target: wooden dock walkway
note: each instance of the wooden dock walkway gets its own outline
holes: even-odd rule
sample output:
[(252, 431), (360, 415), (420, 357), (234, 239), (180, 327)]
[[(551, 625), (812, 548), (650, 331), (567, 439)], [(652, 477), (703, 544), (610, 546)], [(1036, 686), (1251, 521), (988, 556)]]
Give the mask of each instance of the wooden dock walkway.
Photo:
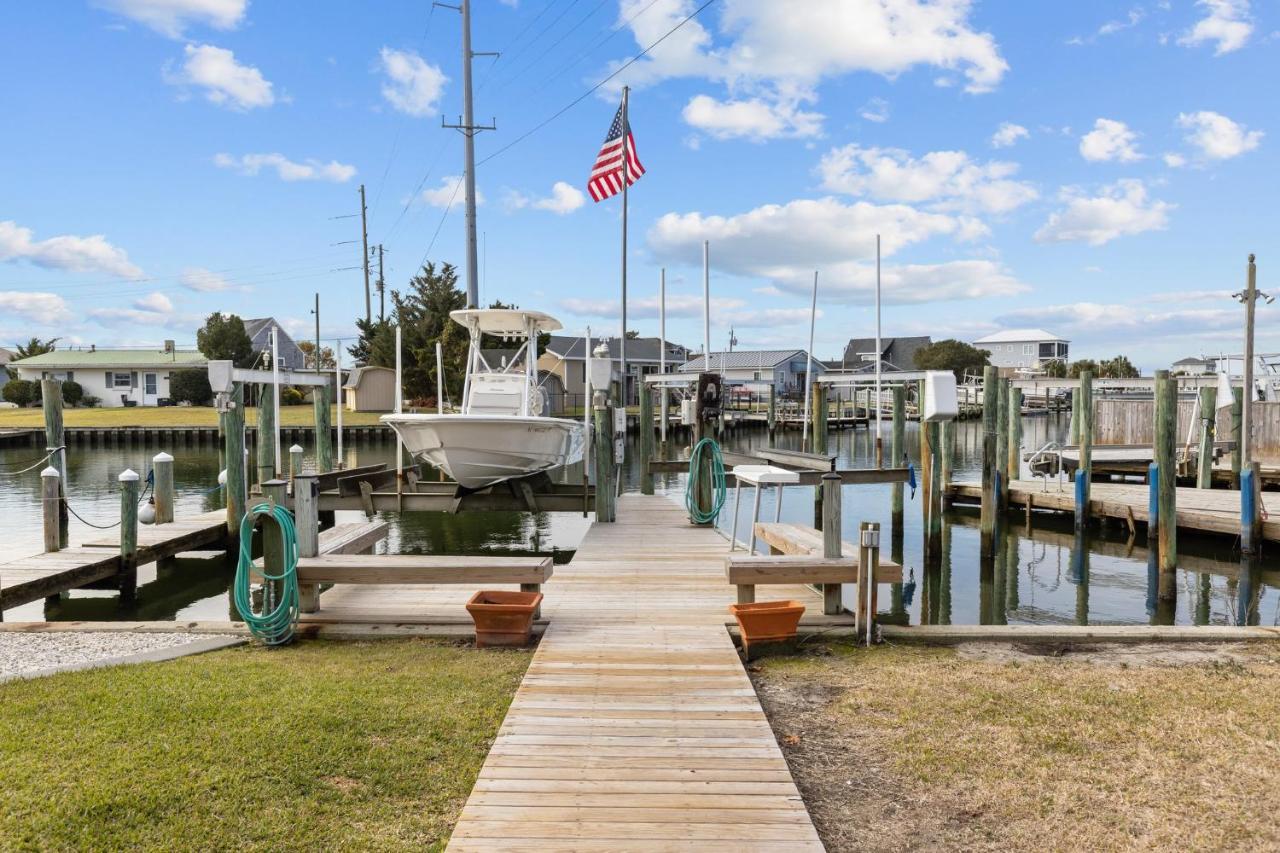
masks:
[[(1240, 532), (1240, 492), (1228, 490), (1181, 487), (1176, 490), (1177, 524), (1179, 528), (1198, 532), (1238, 536)], [(1149, 485), (1095, 482), (1090, 485), (1090, 508), (1092, 515), (1146, 522), (1148, 515)], [(1044, 480), (1018, 480), (1011, 481), (1009, 488), (1009, 502), (1011, 506), (1039, 508), (1075, 512), (1074, 485), (1065, 482), (1060, 491), (1056, 481), (1050, 481), (1047, 488)], [(1265, 540), (1280, 541), (1280, 495), (1272, 492), (1262, 492), (1264, 520), (1262, 524), (1262, 535)], [(981, 502), (981, 483), (957, 482), (949, 486), (949, 493), (957, 503)]]
[[(113, 537), (109, 531), (79, 546), (0, 562), (0, 613), (11, 608), (112, 577), (119, 572), (119, 535), (117, 530)], [(226, 511), (218, 510), (160, 525), (140, 525), (138, 533), (138, 564), (147, 564), (214, 542), (221, 543), (226, 536)]]
[[(617, 523), (593, 525), (570, 565), (560, 567), (544, 589), (550, 623), (453, 832), (448, 850), (822, 850), (821, 844), (726, 628), (726, 606), (735, 595), (723, 572), (728, 543), (712, 530), (690, 526), (682, 509), (668, 498), (626, 494), (619, 499)], [(802, 598), (820, 615), (821, 599), (803, 587), (781, 587), (777, 598)]]

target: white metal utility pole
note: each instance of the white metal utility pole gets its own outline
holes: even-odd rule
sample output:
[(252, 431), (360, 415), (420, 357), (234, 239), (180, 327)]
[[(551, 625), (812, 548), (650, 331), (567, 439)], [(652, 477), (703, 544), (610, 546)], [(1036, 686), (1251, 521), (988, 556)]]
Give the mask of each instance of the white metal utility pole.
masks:
[(709, 261), (709, 240), (704, 240), (703, 252), (704, 316), (703, 342), (704, 364), (704, 371), (708, 373), (711, 369), (710, 364), (710, 314)]
[(818, 271), (815, 269), (814, 276), (811, 303), (811, 314), (807, 358), (802, 438), (802, 452), (807, 451), (808, 443), (811, 399), (813, 382), (812, 375), (814, 336), (816, 313), (816, 305), (818, 282)]
[(281, 470), (282, 449), (280, 419), (280, 379), (278, 341), (278, 328), (273, 325), (270, 335), (272, 369), (273, 379), (272, 388), (274, 412), (274, 422), (275, 468), (274, 473), (277, 477)]
[(875, 347), (876, 351), (875, 378), (875, 417), (876, 421), (875, 446), (876, 466), (883, 467), (883, 448), (881, 430), (881, 356), (882, 352), (881, 333), (881, 236), (876, 234), (876, 293), (875, 297), (876, 315), (876, 336)]

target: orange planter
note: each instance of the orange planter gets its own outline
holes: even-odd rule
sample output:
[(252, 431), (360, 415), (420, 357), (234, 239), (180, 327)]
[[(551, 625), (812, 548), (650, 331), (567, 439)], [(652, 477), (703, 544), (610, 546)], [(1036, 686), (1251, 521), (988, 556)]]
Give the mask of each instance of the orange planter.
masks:
[(472, 617), (476, 628), (476, 643), (478, 647), (499, 646), (522, 646), (528, 644), (534, 615), (544, 596), (539, 592), (524, 592), (483, 590), (474, 594), (466, 604), (466, 608)]
[(752, 643), (787, 641), (795, 638), (799, 620), (805, 610), (805, 606), (798, 601), (787, 600), (744, 604), (731, 604), (728, 609), (734, 615), (740, 629), (744, 652), (750, 654), (750, 647)]

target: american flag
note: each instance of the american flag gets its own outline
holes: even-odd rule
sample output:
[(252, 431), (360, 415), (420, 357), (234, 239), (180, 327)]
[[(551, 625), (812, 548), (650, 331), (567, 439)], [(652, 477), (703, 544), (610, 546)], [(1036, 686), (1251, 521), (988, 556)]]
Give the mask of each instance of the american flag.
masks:
[[(599, 202), (616, 194), (622, 190), (623, 174), (622, 152), (623, 148), (623, 110), (620, 105), (595, 162), (588, 184), (589, 193), (595, 202)], [(628, 161), (627, 171), (628, 185), (634, 184), (646, 171), (637, 156), (634, 138), (628, 125), (625, 132)]]

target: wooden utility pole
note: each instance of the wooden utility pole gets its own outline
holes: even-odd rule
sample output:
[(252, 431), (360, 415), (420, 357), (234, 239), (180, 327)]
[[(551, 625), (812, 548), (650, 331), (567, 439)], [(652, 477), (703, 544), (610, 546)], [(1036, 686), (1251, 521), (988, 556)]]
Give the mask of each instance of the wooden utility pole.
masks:
[(364, 184), (360, 184), (359, 190), (361, 209), (362, 243), (362, 262), (364, 281), (364, 292), (366, 307), (366, 322), (371, 323), (372, 316), (371, 304), (369, 256), (367, 225), (367, 210), (365, 188)]
[(385, 290), (384, 267), (384, 246), (380, 243), (377, 247), (378, 255), (378, 270), (377, 289), (379, 296), (379, 316), (380, 322), (385, 322)]

